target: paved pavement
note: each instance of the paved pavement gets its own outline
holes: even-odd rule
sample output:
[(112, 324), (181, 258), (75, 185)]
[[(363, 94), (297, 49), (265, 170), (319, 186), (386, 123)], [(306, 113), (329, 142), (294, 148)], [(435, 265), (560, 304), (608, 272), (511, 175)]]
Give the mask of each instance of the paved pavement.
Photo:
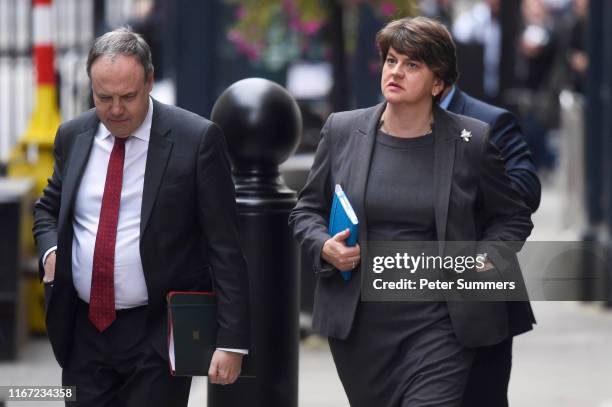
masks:
[[(515, 341), (512, 376), (510, 386), (510, 401), (512, 406), (521, 407), (612, 407), (612, 312), (606, 311), (598, 304), (585, 305), (573, 302), (533, 302), (538, 324), (534, 331), (518, 337)], [(300, 367), (299, 398), (301, 407), (349, 407), (336, 374), (326, 342), (318, 337), (311, 337), (302, 343), (300, 350)], [(0, 385), (59, 385), (60, 373), (45, 338), (33, 340), (24, 348), (18, 363), (0, 363)], [(577, 237), (574, 231), (560, 229), (562, 217), (560, 204), (563, 194), (555, 189), (547, 189), (544, 194), (541, 208), (534, 217), (535, 228), (531, 240), (572, 240)], [(206, 378), (196, 378), (193, 382), (189, 407), (204, 406), (206, 398)], [(13, 407), (60, 405), (59, 403), (38, 403), (20, 402), (6, 404)]]

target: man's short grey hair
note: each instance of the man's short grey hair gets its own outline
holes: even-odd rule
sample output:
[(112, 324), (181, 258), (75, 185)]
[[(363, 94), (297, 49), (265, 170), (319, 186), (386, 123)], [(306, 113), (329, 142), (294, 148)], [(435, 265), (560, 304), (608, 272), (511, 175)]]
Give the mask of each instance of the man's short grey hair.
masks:
[(134, 56), (144, 68), (144, 77), (146, 82), (148, 75), (154, 71), (150, 48), (144, 39), (140, 34), (132, 32), (129, 28), (123, 27), (109, 32), (97, 38), (96, 38), (89, 52), (86, 66), (88, 75), (91, 79), (91, 68), (94, 62), (101, 56), (110, 56), (123, 55)]

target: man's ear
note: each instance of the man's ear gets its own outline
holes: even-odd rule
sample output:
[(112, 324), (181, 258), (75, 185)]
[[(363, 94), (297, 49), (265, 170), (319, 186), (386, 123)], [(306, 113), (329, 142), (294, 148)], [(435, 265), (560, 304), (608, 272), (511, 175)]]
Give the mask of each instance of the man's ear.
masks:
[(151, 91), (153, 86), (154, 80), (154, 74), (153, 69), (148, 75), (145, 81), (145, 84), (148, 91), (149, 92)]

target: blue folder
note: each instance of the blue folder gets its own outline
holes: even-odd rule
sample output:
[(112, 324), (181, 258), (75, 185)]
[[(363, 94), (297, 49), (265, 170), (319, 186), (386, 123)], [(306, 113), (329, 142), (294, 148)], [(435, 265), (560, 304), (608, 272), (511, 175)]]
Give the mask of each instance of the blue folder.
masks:
[[(350, 233), (349, 237), (345, 240), (346, 246), (356, 246), (358, 239), (358, 219), (348, 199), (340, 185), (335, 185), (335, 191), (331, 209), (328, 231), (331, 236), (332, 236), (346, 229), (349, 229)], [(351, 277), (353, 271), (343, 271), (341, 274), (344, 280), (348, 281)]]

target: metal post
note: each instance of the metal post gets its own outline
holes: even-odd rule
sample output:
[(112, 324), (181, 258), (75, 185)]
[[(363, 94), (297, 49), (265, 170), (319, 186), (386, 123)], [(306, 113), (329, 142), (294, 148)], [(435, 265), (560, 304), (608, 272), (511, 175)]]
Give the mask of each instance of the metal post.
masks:
[(498, 96), (503, 104), (508, 102), (504, 97), (504, 92), (515, 87), (516, 87), (515, 68), (515, 55), (516, 51), (518, 23), (520, 20), (520, 2), (512, 1), (500, 1), (500, 20), (502, 40), (501, 51), (501, 60), (499, 66), (499, 91)]
[(177, 105), (203, 116), (208, 117), (214, 102), (214, 90), (217, 55), (216, 44), (216, 34), (219, 29), (220, 7), (219, 0), (204, 1), (196, 0), (181, 0), (168, 3), (174, 18), (174, 28), (169, 31), (176, 41), (172, 44), (165, 43), (175, 54), (170, 58), (174, 59)]
[[(585, 170), (586, 178), (586, 196), (588, 219), (592, 229), (597, 223), (601, 222), (603, 217), (602, 210), (602, 147), (603, 135), (601, 126), (602, 106), (600, 88), (603, 74), (601, 62), (603, 55), (602, 39), (603, 35), (603, 23), (602, 14), (604, 0), (591, 0), (589, 7), (589, 23), (587, 27), (588, 32), (587, 49), (590, 63), (588, 69), (586, 84), (586, 112), (585, 119), (586, 127), (585, 131), (586, 137), (585, 160), (586, 166)], [(587, 231), (587, 236), (596, 234), (592, 231)]]
[[(600, 39), (600, 46), (603, 54), (601, 59), (602, 71), (602, 80), (600, 90), (601, 103), (602, 111), (606, 113), (601, 115), (601, 134), (604, 140), (604, 147), (602, 160), (604, 164), (604, 174), (602, 178), (606, 180), (604, 188), (605, 194), (604, 207), (605, 219), (607, 227), (606, 243), (608, 255), (608, 259), (612, 259), (612, 180), (609, 175), (612, 173), (612, 144), (612, 116), (608, 113), (612, 111), (612, 26), (610, 23), (612, 20), (612, 3), (605, 1), (602, 8), (601, 18), (603, 22), (603, 35)], [(612, 308), (612, 270), (607, 270), (607, 306)]]
[(344, 22), (344, 7), (341, 1), (337, 0), (328, 0), (323, 4), (326, 4), (329, 10), (329, 17), (326, 29), (327, 36), (331, 50), (331, 55), (333, 83), (330, 95), (330, 100), (332, 111), (337, 111), (348, 110), (352, 100), (348, 66), (345, 45)]
[[(591, 0), (589, 4), (589, 13), (587, 29), (587, 51), (589, 59), (589, 64), (586, 79), (584, 130), (585, 134), (584, 145), (585, 202), (587, 218), (587, 224), (582, 236), (586, 247), (600, 242), (599, 230), (603, 219), (603, 180), (604, 174), (602, 164), (603, 154), (603, 137), (601, 124), (602, 108), (600, 89), (603, 74), (601, 62), (603, 53), (601, 40), (603, 33), (603, 21), (602, 17), (603, 5), (603, 0)], [(588, 295), (597, 291), (589, 277), (607, 272), (603, 270), (593, 270), (594, 264), (591, 256), (587, 255), (583, 257), (584, 283), (583, 291)]]
[(212, 118), (224, 131), (232, 163), (243, 244), (249, 269), (252, 335), (250, 353), (257, 378), (242, 378), (230, 386), (208, 385), (208, 407), (232, 407), (244, 405), (251, 407), (297, 407), (298, 397), (299, 308), (299, 282), (298, 249), (287, 223), (289, 213), (296, 203), (296, 193), (287, 188), (277, 166), (289, 158), (297, 147), (302, 127), (301, 115), (297, 104), (290, 94), (277, 84), (264, 79), (252, 78), (237, 82), (223, 92), (213, 107)]

